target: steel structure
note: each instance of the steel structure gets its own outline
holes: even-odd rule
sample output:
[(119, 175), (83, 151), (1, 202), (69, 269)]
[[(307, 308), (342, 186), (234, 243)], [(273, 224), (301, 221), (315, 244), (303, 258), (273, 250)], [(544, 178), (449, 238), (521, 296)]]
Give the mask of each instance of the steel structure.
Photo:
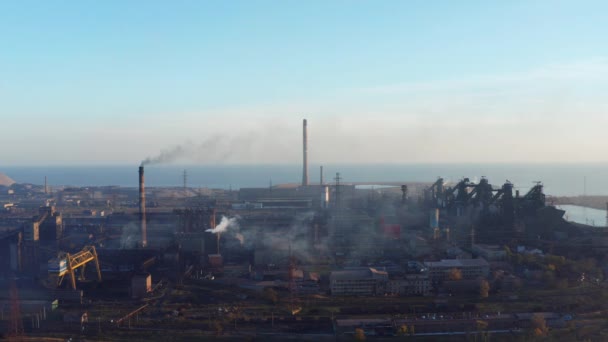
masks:
[(85, 246), (82, 250), (74, 254), (67, 253), (65, 257), (67, 268), (64, 270), (60, 270), (57, 274), (53, 275), (57, 277), (56, 286), (60, 287), (67, 274), (69, 276), (72, 289), (76, 289), (76, 276), (75, 271), (80, 268), (80, 279), (84, 281), (86, 265), (91, 262), (94, 262), (96, 270), (98, 281), (102, 280), (98, 257), (94, 246)]
[(472, 182), (468, 178), (464, 178), (453, 186), (446, 186), (444, 179), (440, 178), (432, 185), (425, 189), (425, 200), (427, 207), (433, 210), (440, 210), (448, 215), (463, 216), (469, 216), (472, 220), (475, 210), (477, 215), (476, 221), (482, 222), (486, 225), (500, 225), (512, 230), (518, 219), (533, 215), (538, 210), (545, 207), (545, 196), (542, 183), (538, 182), (521, 198), (518, 191), (513, 195), (514, 185), (507, 180), (500, 188), (494, 188), (484, 176), (478, 183)]
[(10, 318), (9, 329), (7, 337), (8, 341), (24, 341), (23, 337), (24, 333), (23, 323), (20, 308), (20, 303), (18, 295), (18, 292), (15, 280), (15, 276), (13, 275), (10, 281)]

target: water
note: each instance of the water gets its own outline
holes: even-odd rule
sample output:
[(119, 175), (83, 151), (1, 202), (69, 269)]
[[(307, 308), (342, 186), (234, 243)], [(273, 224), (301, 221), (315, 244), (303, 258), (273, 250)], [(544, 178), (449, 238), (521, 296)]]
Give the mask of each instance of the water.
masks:
[[(543, 181), (546, 194), (560, 196), (576, 196), (584, 193), (584, 179), (586, 178), (586, 195), (608, 195), (608, 178), (604, 176), (608, 170), (608, 164), (405, 164), (351, 165), (324, 165), (326, 182), (333, 182), (336, 172), (340, 172), (343, 182), (371, 182), (375, 181), (408, 182), (433, 182), (440, 176), (449, 182), (455, 183), (464, 176), (476, 181), (485, 175), (496, 188), (509, 179), (523, 195), (537, 181)], [(146, 167), (146, 185), (151, 186), (183, 186), (183, 169), (188, 171), (188, 186), (193, 187), (231, 188), (250, 187), (264, 187), (272, 184), (301, 182), (301, 165), (151, 165)], [(0, 171), (20, 183), (43, 184), (46, 175), (50, 186), (64, 185), (87, 186), (115, 185), (133, 187), (137, 186), (137, 164), (131, 165), (101, 166), (20, 166), (0, 167)], [(310, 182), (314, 183), (319, 181), (319, 165), (311, 165), (309, 169)]]
[(574, 205), (558, 205), (557, 208), (561, 209), (566, 211), (564, 218), (568, 221), (584, 224), (592, 226), (606, 227), (606, 217), (607, 213), (606, 210), (602, 210), (580, 206)]

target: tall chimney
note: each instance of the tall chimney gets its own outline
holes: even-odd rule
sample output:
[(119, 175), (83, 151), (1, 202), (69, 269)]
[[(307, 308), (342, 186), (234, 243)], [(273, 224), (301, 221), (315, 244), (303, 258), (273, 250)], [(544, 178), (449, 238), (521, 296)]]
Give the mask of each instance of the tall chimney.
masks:
[(324, 183), (324, 176), (323, 171), (323, 167), (321, 164), (320, 169), (320, 185), (322, 186)]
[(308, 186), (309, 182), (308, 173), (307, 150), (307, 121), (305, 118), (303, 121), (303, 169), (302, 182), (302, 186)]
[(141, 228), (141, 246), (146, 248), (147, 244), (147, 238), (146, 217), (146, 205), (145, 192), (144, 173), (144, 169), (143, 165), (139, 167), (139, 213)]

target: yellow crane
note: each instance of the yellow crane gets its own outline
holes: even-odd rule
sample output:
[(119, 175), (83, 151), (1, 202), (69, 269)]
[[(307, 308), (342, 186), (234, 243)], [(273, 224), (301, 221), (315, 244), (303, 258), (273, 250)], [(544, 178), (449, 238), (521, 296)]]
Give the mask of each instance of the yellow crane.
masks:
[(80, 276), (80, 280), (84, 280), (85, 270), (87, 264), (93, 261), (96, 268), (97, 277), (100, 282), (102, 280), (99, 262), (95, 247), (93, 246), (85, 246), (82, 250), (74, 254), (66, 253), (64, 258), (60, 258), (57, 261), (58, 265), (57, 269), (49, 270), (51, 278), (56, 279), (55, 283), (58, 288), (62, 283), (66, 275), (69, 275), (72, 289), (76, 289), (76, 279), (75, 270), (81, 267)]

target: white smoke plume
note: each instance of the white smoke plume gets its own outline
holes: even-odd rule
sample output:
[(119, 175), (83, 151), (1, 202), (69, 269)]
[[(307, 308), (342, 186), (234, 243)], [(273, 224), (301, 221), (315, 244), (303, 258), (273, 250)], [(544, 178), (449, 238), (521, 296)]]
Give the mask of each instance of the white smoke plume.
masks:
[(243, 246), (245, 242), (245, 238), (243, 234), (239, 233), (237, 233), (236, 232), (235, 237), (240, 243), (242, 247)]
[(125, 249), (136, 248), (138, 243), (141, 239), (141, 235), (140, 226), (133, 222), (128, 223), (130, 224), (123, 226), (120, 239), (120, 248)]
[(228, 218), (224, 216), (223, 215), (220, 222), (215, 228), (211, 229), (207, 229), (206, 232), (217, 234), (227, 232), (228, 228), (237, 229), (239, 228), (238, 221), (238, 217)]

